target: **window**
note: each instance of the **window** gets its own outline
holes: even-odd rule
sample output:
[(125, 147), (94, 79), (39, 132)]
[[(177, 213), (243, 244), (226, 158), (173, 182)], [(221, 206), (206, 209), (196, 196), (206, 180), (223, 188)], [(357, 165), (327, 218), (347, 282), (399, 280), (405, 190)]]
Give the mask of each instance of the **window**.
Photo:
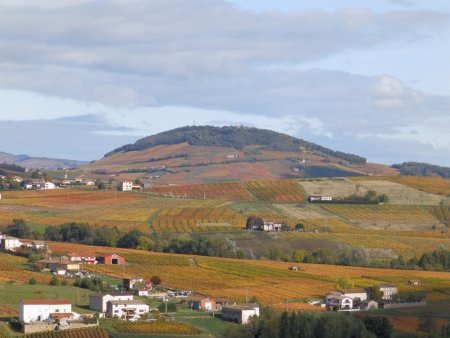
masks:
[(114, 313), (118, 313), (119, 311), (118, 310), (114, 310)]
[(58, 313), (61, 311), (58, 309), (56, 309), (55, 312)]

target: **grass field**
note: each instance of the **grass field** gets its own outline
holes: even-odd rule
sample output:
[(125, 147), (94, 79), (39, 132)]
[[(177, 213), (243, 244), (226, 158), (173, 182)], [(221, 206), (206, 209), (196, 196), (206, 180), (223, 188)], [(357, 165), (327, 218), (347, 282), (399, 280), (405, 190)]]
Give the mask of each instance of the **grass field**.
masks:
[(351, 180), (355, 181), (366, 180), (370, 180), (374, 181), (381, 180), (385, 180), (396, 183), (404, 185), (426, 192), (443, 195), (450, 195), (450, 179), (443, 178), (439, 177), (430, 177), (408, 176), (365, 176), (363, 177), (352, 177)]

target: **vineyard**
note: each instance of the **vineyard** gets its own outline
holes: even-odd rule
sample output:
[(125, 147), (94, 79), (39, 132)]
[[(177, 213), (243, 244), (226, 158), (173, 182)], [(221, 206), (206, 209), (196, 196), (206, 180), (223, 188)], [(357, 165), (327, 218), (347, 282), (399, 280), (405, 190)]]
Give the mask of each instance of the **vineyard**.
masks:
[(255, 181), (233, 182), (188, 185), (168, 186), (151, 187), (150, 192), (166, 196), (185, 198), (209, 199), (224, 200), (251, 201), (259, 201), (281, 203), (300, 203), (305, 201), (305, 193), (299, 184), (294, 180), (276, 180), (274, 181)]
[(59, 331), (52, 331), (44, 332), (29, 334), (24, 335), (24, 337), (29, 338), (108, 338), (109, 336), (105, 329), (98, 327), (94, 327), (96, 328), (75, 329)]
[(428, 208), (429, 212), (433, 215), (438, 219), (443, 222), (449, 223), (450, 225), (450, 206), (433, 206)]
[(14, 256), (4, 253), (0, 253), (0, 282), (9, 281), (27, 282), (30, 278), (34, 277), (38, 281), (42, 283), (47, 283), (51, 279), (50, 275), (46, 275), (36, 272), (27, 270), (26, 267), (27, 260), (25, 258)]
[(223, 183), (217, 183), (201, 184), (187, 185), (159, 186), (153, 187), (149, 190), (153, 193), (173, 197), (186, 198), (207, 199), (230, 200), (252, 200), (252, 195), (238, 182), (225, 182)]
[(399, 221), (422, 222), (432, 222), (438, 220), (428, 211), (427, 207), (419, 206), (382, 205), (323, 205), (322, 208), (341, 217), (349, 220), (382, 221)]
[[(450, 273), (362, 268), (311, 264), (299, 264), (301, 271), (296, 272), (287, 270), (291, 263), (251, 260), (238, 260), (199, 256), (164, 254), (128, 249), (113, 249), (116, 253), (125, 256), (128, 263), (125, 272), (121, 266), (95, 265), (87, 268), (99, 273), (121, 278), (125, 275), (149, 277), (157, 273), (161, 278), (165, 287), (190, 290), (200, 294), (218, 296), (225, 296), (237, 301), (244, 301), (246, 286), (250, 296), (255, 296), (264, 304), (280, 303), (286, 299), (309, 298), (319, 297), (325, 293), (334, 290), (337, 279), (341, 277), (354, 278), (358, 285), (363, 286), (372, 284), (374, 279), (363, 276), (377, 276), (381, 279), (396, 276), (406, 281), (409, 278), (423, 279), (434, 278), (438, 280), (439, 285), (447, 285), (450, 278)], [(356, 234), (351, 236), (336, 233), (322, 234), (309, 233), (307, 238), (326, 235), (339, 240), (366, 241), (369, 246), (374, 245), (379, 248), (384, 248), (386, 244), (391, 245), (396, 245), (401, 249), (412, 250), (416, 247), (421, 249), (439, 245), (437, 240), (431, 238), (426, 241), (419, 237), (415, 241), (411, 241), (411, 245), (406, 244), (410, 239), (400, 236), (387, 240), (382, 235), (372, 236)], [(100, 247), (92, 247), (69, 243), (51, 243), (50, 247), (53, 252), (82, 251), (90, 251), (100, 253), (110, 252), (112, 248)], [(284, 233), (279, 236), (301, 236), (301, 233)]]
[(202, 331), (196, 328), (186, 324), (175, 322), (155, 321), (157, 322), (126, 322), (122, 321), (113, 324), (114, 329), (121, 333), (125, 333), (130, 334), (130, 333), (145, 334), (162, 334), (185, 335), (197, 335), (202, 333)]
[(353, 177), (350, 179), (354, 181), (367, 180), (385, 180), (404, 185), (423, 191), (436, 194), (445, 195), (450, 195), (450, 179), (443, 178), (439, 177), (430, 177), (408, 176), (365, 176), (363, 177)]
[(152, 221), (152, 227), (155, 232), (160, 232), (167, 231), (181, 233), (186, 233), (198, 231), (220, 231), (237, 229), (245, 227), (246, 219), (238, 213), (230, 209), (220, 208), (185, 208), (175, 209), (163, 209), (159, 210), (156, 216)]

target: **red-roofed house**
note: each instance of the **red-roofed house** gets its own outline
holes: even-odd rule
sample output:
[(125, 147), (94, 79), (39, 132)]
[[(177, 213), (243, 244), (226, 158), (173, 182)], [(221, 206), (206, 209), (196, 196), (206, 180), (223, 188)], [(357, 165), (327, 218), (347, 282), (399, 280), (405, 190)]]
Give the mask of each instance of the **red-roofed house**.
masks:
[(24, 323), (28, 323), (38, 321), (42, 321), (52, 319), (69, 319), (73, 316), (72, 311), (71, 304), (69, 300), (61, 299), (36, 299), (34, 300), (22, 300), (19, 304), (19, 320)]

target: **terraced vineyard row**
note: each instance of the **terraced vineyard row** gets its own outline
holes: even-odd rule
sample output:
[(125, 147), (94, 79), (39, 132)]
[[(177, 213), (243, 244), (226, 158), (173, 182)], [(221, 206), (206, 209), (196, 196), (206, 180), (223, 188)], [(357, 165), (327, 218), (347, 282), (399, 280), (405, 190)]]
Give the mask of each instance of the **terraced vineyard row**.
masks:
[(174, 197), (185, 198), (207, 199), (230, 200), (251, 200), (252, 198), (251, 194), (244, 188), (243, 188), (239, 182), (225, 182), (223, 183), (195, 184), (191, 185), (163, 186), (152, 187), (150, 191), (157, 194)]
[(129, 322), (119, 321), (121, 322), (114, 323), (113, 326), (118, 332), (130, 334), (134, 333), (143, 334), (157, 334), (190, 335), (197, 335), (202, 333), (202, 331), (196, 328), (189, 325), (183, 323), (173, 322), (165, 322), (161, 321), (151, 322)]
[(32, 338), (108, 338), (109, 336), (105, 329), (98, 327), (93, 328), (78, 329), (59, 331), (52, 331), (29, 334), (27, 334), (23, 337)]
[(178, 209), (161, 209), (155, 218), (151, 222), (153, 230), (156, 232), (168, 231), (182, 233), (186, 233), (200, 231), (217, 231), (230, 230), (244, 227), (246, 220), (242, 215), (229, 209), (221, 208), (180, 208)]
[(150, 192), (157, 194), (168, 196), (184, 198), (210, 199), (223, 200), (233, 200), (248, 201), (253, 200), (278, 203), (300, 203), (305, 201), (305, 193), (296, 180), (276, 180), (274, 181), (256, 181), (232, 182), (188, 185), (151, 187)]
[(430, 211), (431, 215), (432, 214), (441, 221), (444, 222), (450, 222), (450, 206), (432, 206), (427, 209)]
[(430, 213), (426, 207), (418, 206), (383, 205), (323, 205), (322, 208), (341, 217), (351, 220), (361, 220), (400, 221), (409, 221), (413, 222), (422, 221), (436, 221), (436, 218)]

